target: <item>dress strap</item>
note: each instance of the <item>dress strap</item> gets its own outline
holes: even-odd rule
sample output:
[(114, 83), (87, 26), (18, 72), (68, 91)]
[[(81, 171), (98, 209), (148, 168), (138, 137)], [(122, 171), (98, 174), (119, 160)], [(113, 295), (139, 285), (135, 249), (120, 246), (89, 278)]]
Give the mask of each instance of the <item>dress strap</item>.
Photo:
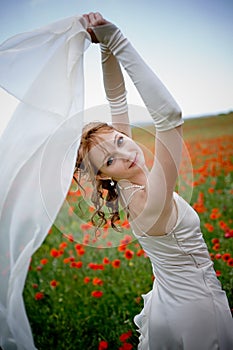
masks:
[(132, 198), (136, 192), (140, 191), (140, 190), (144, 189), (144, 186), (140, 187), (142, 188), (136, 188), (130, 195), (128, 199), (127, 207), (128, 207), (132, 199)]
[[(121, 191), (121, 195), (124, 202), (128, 210), (128, 207), (135, 193), (139, 191), (140, 190), (144, 189), (146, 187), (143, 185), (135, 185), (137, 184), (127, 186), (125, 187), (121, 187), (118, 183), (118, 186)], [(134, 188), (134, 192), (133, 190), (132, 192), (129, 196), (128, 201), (126, 201), (126, 199), (124, 195), (123, 196), (123, 191), (121, 190), (125, 190), (132, 189)]]

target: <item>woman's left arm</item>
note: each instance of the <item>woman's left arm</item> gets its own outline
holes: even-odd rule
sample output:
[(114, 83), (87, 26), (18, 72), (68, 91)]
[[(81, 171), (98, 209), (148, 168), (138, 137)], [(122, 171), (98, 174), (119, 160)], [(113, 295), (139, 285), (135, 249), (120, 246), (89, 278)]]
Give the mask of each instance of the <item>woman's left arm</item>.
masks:
[(126, 92), (124, 79), (120, 65), (115, 56), (111, 52), (106, 45), (101, 44), (101, 54), (103, 77), (104, 85), (106, 96), (110, 106), (112, 118), (112, 124), (118, 131), (123, 132), (128, 136), (131, 137), (131, 130), (129, 122), (128, 109), (127, 101), (126, 96)]
[(132, 137), (131, 129), (129, 123), (128, 108), (126, 96), (126, 92), (124, 79), (120, 65), (118, 61), (107, 45), (99, 42), (93, 30), (93, 26), (103, 25), (109, 23), (98, 13), (91, 13), (85, 14), (83, 16), (87, 23), (87, 30), (91, 37), (92, 42), (97, 44), (100, 43), (103, 78), (104, 86), (107, 99), (108, 100), (111, 112), (113, 126), (119, 131), (125, 133), (127, 136)]

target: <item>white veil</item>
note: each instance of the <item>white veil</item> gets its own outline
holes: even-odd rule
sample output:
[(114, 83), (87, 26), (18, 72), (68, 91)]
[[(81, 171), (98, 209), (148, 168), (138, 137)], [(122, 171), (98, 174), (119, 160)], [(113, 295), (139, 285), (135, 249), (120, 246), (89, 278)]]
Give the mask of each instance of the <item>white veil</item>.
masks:
[(85, 20), (81, 17), (73, 17), (64, 19), (42, 28), (31, 32), (18, 35), (4, 42), (0, 47), (0, 86), (18, 99), (20, 103), (5, 130), (0, 140), (0, 346), (4, 349), (35, 349), (32, 334), (25, 310), (22, 294), (31, 256), (43, 242), (59, 211), (64, 201), (72, 179), (76, 155), (83, 122), (83, 99), (84, 95), (83, 54), (90, 42), (90, 38), (85, 29)]

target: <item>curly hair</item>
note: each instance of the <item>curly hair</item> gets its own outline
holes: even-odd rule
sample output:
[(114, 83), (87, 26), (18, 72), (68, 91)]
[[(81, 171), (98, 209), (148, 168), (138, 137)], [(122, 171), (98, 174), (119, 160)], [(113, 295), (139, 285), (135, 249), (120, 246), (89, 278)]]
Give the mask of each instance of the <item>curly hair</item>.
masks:
[(96, 231), (102, 226), (107, 223), (106, 213), (102, 209), (105, 204), (109, 211), (109, 216), (111, 223), (111, 227), (117, 231), (120, 231), (115, 224), (116, 221), (120, 219), (119, 210), (119, 204), (118, 199), (119, 195), (116, 181), (109, 179), (97, 179), (96, 177), (99, 173), (99, 171), (89, 159), (89, 152), (93, 146), (94, 146), (100, 143), (102, 133), (109, 133), (115, 131), (114, 127), (106, 123), (98, 122), (91, 122), (83, 128), (74, 171), (74, 179), (82, 189), (81, 181), (83, 178), (91, 183), (93, 187), (93, 191), (91, 196), (91, 200), (95, 207), (95, 210), (91, 218), (92, 224), (96, 227)]

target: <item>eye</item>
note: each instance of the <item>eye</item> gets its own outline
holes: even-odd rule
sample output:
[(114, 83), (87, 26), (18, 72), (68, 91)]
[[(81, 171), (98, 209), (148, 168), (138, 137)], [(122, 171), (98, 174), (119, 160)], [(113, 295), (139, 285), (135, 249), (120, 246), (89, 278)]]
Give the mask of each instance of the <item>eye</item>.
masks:
[(109, 157), (106, 163), (107, 166), (109, 166), (113, 163), (114, 159), (113, 157)]
[(120, 136), (117, 141), (117, 144), (119, 147), (123, 144), (124, 138), (123, 136)]

